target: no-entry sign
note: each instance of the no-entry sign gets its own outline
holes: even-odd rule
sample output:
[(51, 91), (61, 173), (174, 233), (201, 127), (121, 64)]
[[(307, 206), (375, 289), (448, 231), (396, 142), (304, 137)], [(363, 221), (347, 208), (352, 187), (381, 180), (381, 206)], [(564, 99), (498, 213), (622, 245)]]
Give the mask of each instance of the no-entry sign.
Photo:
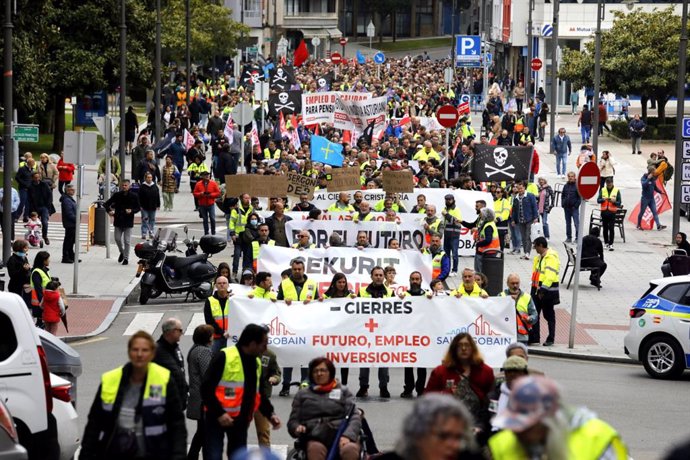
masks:
[(345, 46), (348, 42), (348, 39), (346, 37), (342, 37), (341, 39), (340, 37), (339, 43), (341, 46)]
[(596, 162), (586, 162), (579, 168), (577, 179), (577, 190), (581, 197), (586, 200), (590, 199), (598, 194), (600, 183), (600, 172)]
[(538, 71), (542, 68), (543, 64), (542, 60), (538, 58), (534, 58), (531, 62), (531, 69), (534, 71)]
[(340, 53), (334, 52), (331, 55), (331, 62), (334, 64), (340, 64), (342, 61), (342, 57)]
[(442, 127), (446, 128), (450, 128), (454, 127), (457, 123), (459, 119), (459, 114), (457, 109), (452, 105), (444, 105), (437, 110), (436, 115), (437, 120)]

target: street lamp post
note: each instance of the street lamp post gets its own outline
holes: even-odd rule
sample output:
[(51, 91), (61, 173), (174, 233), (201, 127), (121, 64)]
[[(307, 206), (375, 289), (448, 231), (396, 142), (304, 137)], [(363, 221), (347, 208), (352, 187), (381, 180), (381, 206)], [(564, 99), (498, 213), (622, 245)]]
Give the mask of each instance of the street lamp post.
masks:
[(277, 0), (273, 0), (273, 17), (272, 38), (271, 47), (273, 51), (271, 54), (274, 58), (274, 62), (277, 62)]
[(126, 108), (126, 78), (127, 74), (126, 61), (126, 38), (127, 34), (126, 15), (126, 0), (121, 0), (121, 14), (120, 37), (120, 135), (119, 158), (122, 169), (122, 179), (126, 178), (125, 158), (126, 156), (126, 132), (125, 128)]
[(156, 43), (155, 48), (155, 70), (154, 117), (154, 131), (156, 142), (159, 141), (161, 134), (161, 121), (162, 117), (161, 110), (161, 5), (160, 0), (156, 0), (156, 12), (155, 39)]
[(14, 164), (13, 156), (19, 152), (13, 152), (12, 126), (13, 108), (13, 50), (12, 46), (13, 40), (12, 6), (13, 2), (5, 0), (4, 44), (3, 57), (4, 62), (3, 77), (4, 117), (4, 152), (3, 209), (8, 211), (3, 213), (2, 225), (3, 243), (3, 261), (7, 262), (11, 254), (11, 242), (12, 228), (14, 224), (10, 210), (11, 206), (12, 179), (14, 175), (12, 169)]
[(684, 114), (684, 99), (686, 76), (687, 61), (688, 21), (688, 0), (683, 0), (682, 12), (681, 35), (679, 46), (679, 63), (677, 79), (677, 97), (676, 120), (676, 137), (675, 166), (676, 176), (674, 180), (672, 237), (672, 241), (674, 241), (675, 236), (680, 230), (680, 219), (681, 187), (682, 182), (679, 178), (683, 167), (683, 125), (682, 121)]
[(594, 96), (592, 106), (590, 109), (592, 117), (592, 131), (591, 135), (592, 139), (592, 147), (594, 155), (598, 156), (599, 115), (599, 102), (601, 71), (601, 66), (600, 62), (601, 58), (601, 25), (605, 12), (605, 4), (604, 0), (598, 0), (597, 5), (597, 27), (595, 33), (595, 55)]
[[(559, 10), (560, 0), (554, 0), (553, 3), (553, 21), (552, 19), (553, 32), (551, 56), (551, 90), (550, 101), (551, 105), (550, 118), (550, 138), (554, 139), (556, 131), (556, 115), (558, 104), (558, 87), (557, 83), (558, 63), (558, 51), (559, 29)], [(551, 153), (554, 153), (552, 147), (550, 147)], [(549, 144), (553, 147), (553, 142)]]
[(191, 18), (190, 7), (190, 0), (185, 0), (186, 28), (186, 49), (185, 53), (186, 65), (186, 103), (188, 106), (190, 102), (191, 82), (191, 64), (190, 47), (191, 37), (190, 22)]
[(530, 105), (531, 89), (531, 63), (533, 56), (533, 12), (535, 3), (534, 0), (529, 0), (528, 30), (528, 53), (525, 65), (524, 75), (525, 103), (527, 108), (523, 108), (523, 112), (526, 112)]
[(375, 35), (375, 25), (374, 25), (372, 20), (370, 18), (370, 22), (368, 25), (366, 31), (368, 39), (369, 37), (369, 41), (370, 51), (372, 48), (372, 40)]

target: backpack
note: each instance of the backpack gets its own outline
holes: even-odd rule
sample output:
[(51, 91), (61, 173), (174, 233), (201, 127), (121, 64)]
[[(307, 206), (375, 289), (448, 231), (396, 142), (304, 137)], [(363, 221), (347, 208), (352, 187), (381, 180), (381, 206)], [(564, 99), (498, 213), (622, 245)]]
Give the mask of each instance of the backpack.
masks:
[(663, 172), (663, 176), (664, 182), (668, 182), (672, 177), (674, 172), (674, 168), (671, 164), (667, 162), (667, 166), (666, 168)]

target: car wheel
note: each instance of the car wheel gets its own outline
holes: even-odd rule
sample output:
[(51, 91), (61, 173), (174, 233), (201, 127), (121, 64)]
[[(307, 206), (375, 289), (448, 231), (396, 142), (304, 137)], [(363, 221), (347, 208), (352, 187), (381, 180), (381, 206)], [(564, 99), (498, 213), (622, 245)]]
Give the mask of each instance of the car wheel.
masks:
[(662, 379), (669, 379), (679, 377), (683, 372), (685, 368), (685, 358), (681, 347), (675, 339), (665, 336), (659, 336), (651, 339), (644, 344), (641, 356), (641, 360), (646, 371), (651, 377)]
[(147, 285), (142, 285), (141, 284), (140, 289), (139, 301), (141, 305), (145, 305), (151, 297), (152, 289), (152, 287)]

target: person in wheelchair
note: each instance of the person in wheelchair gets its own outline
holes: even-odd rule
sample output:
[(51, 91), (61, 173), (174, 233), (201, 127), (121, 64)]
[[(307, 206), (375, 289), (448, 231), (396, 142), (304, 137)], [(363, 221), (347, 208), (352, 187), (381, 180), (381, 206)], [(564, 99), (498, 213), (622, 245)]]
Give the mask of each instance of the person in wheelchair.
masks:
[(677, 247), (670, 256), (665, 259), (661, 267), (662, 272), (664, 277), (676, 276), (690, 273), (688, 269), (690, 262), (688, 262), (688, 258), (690, 255), (690, 243), (687, 239), (687, 234), (680, 232), (675, 235), (675, 240)]
[[(331, 361), (324, 357), (317, 357), (310, 362), (308, 368), (308, 386), (300, 389), (293, 400), (292, 409), (287, 426), (289, 434), (295, 438), (299, 438), (306, 453), (306, 460), (325, 460), (332, 445), (337, 445), (341, 460), (355, 460), (360, 458), (361, 447), (359, 441), (359, 436), (362, 420), (358, 410), (351, 411), (354, 405), (354, 395), (335, 379), (335, 367)], [(341, 426), (351, 412), (352, 413), (341, 436), (336, 439)]]

